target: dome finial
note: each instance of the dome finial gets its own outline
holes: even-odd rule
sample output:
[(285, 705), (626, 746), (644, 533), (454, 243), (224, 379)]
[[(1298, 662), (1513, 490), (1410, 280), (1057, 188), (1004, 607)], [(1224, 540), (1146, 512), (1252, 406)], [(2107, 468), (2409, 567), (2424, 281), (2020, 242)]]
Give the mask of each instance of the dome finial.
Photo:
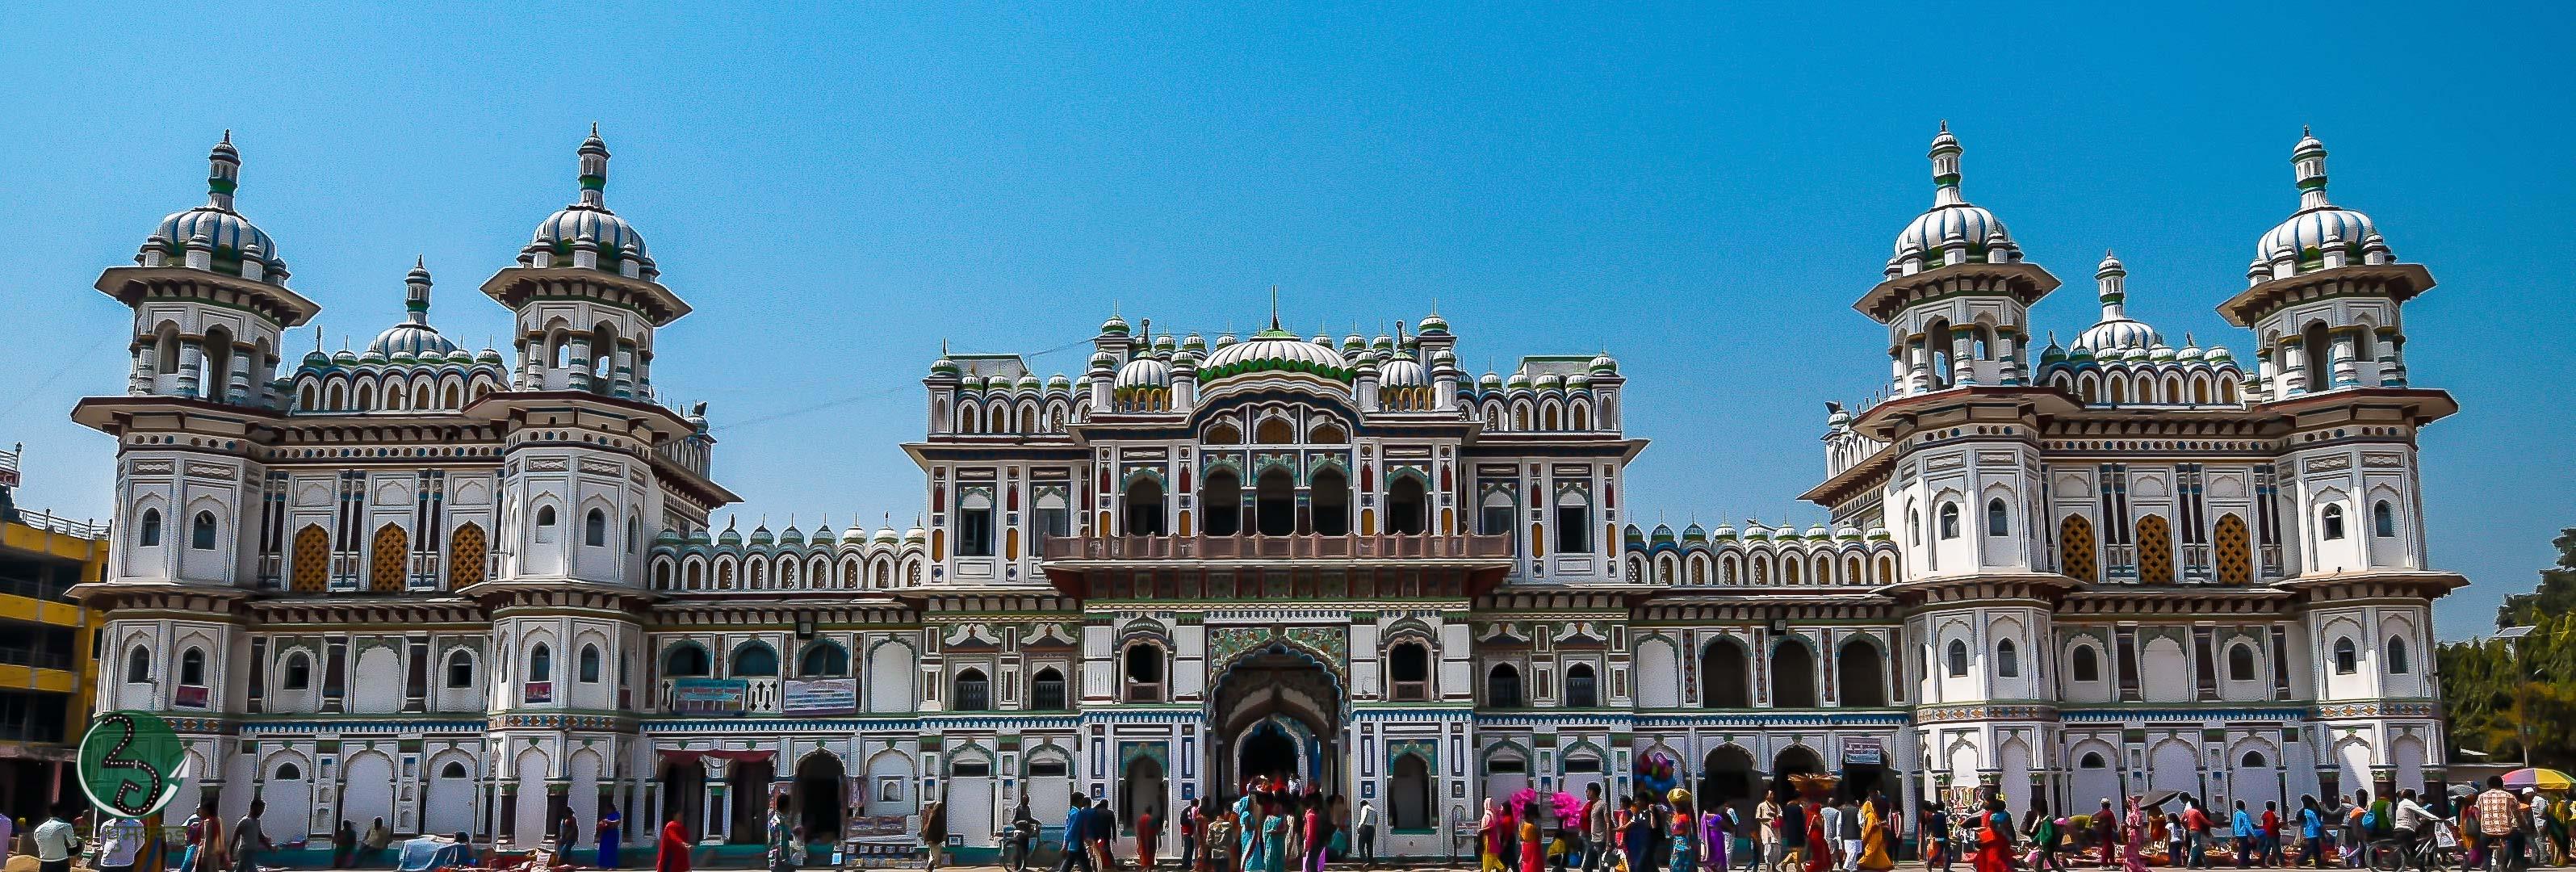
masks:
[(425, 269), (425, 256), (416, 255), (416, 264), (405, 278), (407, 321), (414, 324), (427, 325), (426, 314), (430, 306), (432, 281), (430, 272)]
[(1278, 293), (1278, 286), (1275, 282), (1270, 290), (1270, 330), (1275, 331), (1282, 329), (1279, 318)]
[(1933, 179), (1936, 184), (1936, 206), (1957, 204), (1965, 202), (1960, 192), (1960, 157), (1963, 151), (1956, 137), (1950, 133), (1944, 119), (1928, 153), (1933, 165)]
[(209, 156), (209, 206), (229, 213), (234, 207), (234, 193), (237, 188), (240, 160), (238, 153), (230, 140), (230, 130), (226, 129), (221, 140), (211, 150)]
[(2294, 148), (2293, 161), (2297, 187), (2301, 192), (2301, 211), (2330, 206), (2326, 193), (2327, 177), (2326, 162), (2327, 152), (2321, 141), (2315, 138), (2307, 126), (2303, 125), (2302, 138)]
[(593, 122), (589, 136), (578, 147), (579, 163), (580, 204), (596, 208), (604, 206), (604, 189), (607, 179), (607, 170), (610, 153), (597, 132), (597, 123)]

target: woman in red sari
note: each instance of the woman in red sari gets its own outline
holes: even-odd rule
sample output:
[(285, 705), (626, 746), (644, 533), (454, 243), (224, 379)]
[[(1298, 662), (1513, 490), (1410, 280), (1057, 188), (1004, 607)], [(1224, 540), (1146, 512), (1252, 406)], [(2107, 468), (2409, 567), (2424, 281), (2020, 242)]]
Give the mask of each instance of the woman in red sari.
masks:
[(1823, 816), (1817, 812), (1823, 806), (1809, 802), (1806, 814), (1806, 832), (1803, 836), (1806, 847), (1806, 861), (1803, 872), (1831, 872), (1835, 868), (1833, 852), (1823, 825)]
[(675, 809), (670, 812), (657, 844), (655, 867), (656, 872), (690, 872), (690, 845), (680, 819), (680, 811)]
[(1979, 872), (2013, 872), (2010, 834), (2004, 827), (2008, 826), (2009, 816), (1999, 800), (1989, 800), (1980, 816), (1979, 825), (1973, 831), (1976, 835), (1978, 847), (1972, 858), (1973, 868)]

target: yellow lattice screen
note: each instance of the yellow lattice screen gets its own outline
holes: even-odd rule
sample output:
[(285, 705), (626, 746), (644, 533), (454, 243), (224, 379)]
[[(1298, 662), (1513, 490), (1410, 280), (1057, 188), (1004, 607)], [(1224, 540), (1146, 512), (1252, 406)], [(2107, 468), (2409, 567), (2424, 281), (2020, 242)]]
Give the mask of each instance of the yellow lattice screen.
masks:
[(379, 593), (400, 592), (404, 586), (408, 553), (407, 531), (395, 524), (387, 524), (379, 529), (374, 536), (370, 564), (370, 590)]
[(2242, 585), (2250, 583), (2252, 574), (2249, 534), (2246, 523), (2236, 514), (2222, 515), (2216, 527), (2214, 541), (2218, 582), (2228, 585)]
[(327, 590), (329, 571), (329, 535), (320, 525), (309, 525), (298, 531), (294, 538), (290, 584), (291, 590), (304, 593), (320, 593)]
[(2161, 516), (2149, 515), (2138, 522), (2138, 555), (2140, 582), (2150, 584), (2171, 584), (2174, 580), (2174, 560), (2169, 525)]
[(2069, 515), (2061, 523), (2059, 535), (2062, 571), (2068, 576), (2086, 582), (2098, 581), (2097, 550), (2092, 526), (2086, 518), (2078, 515)]
[(478, 524), (468, 523), (457, 528), (451, 535), (451, 543), (448, 556), (450, 589), (459, 589), (481, 582), (485, 577), (486, 549), (486, 534)]

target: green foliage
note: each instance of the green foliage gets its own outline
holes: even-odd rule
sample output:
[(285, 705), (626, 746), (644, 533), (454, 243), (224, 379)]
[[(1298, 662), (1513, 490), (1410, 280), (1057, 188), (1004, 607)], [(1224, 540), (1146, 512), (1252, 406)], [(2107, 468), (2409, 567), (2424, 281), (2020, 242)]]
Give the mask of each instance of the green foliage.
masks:
[(2448, 734), (2454, 761), (2480, 761), (2457, 753), (2462, 747), (2486, 752), (2485, 762), (2519, 764), (2528, 740), (2531, 765), (2567, 770), (2576, 768), (2576, 528), (2568, 528), (2552, 542), (2560, 549), (2557, 564), (2540, 572), (2540, 580), (2533, 593), (2508, 596), (2498, 613), (2498, 627), (2530, 625), (2534, 630), (2519, 640), (2481, 640), (2444, 644), (2437, 649), (2437, 668), (2451, 723)]

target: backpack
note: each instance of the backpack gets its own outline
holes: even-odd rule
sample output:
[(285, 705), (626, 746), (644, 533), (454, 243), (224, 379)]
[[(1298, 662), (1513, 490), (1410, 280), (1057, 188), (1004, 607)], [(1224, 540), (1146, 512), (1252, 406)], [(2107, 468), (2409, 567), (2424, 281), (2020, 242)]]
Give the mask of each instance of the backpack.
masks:
[(2377, 828), (2377, 818), (2374, 812), (2361, 812), (2360, 826), (2366, 831), (2376, 832)]

